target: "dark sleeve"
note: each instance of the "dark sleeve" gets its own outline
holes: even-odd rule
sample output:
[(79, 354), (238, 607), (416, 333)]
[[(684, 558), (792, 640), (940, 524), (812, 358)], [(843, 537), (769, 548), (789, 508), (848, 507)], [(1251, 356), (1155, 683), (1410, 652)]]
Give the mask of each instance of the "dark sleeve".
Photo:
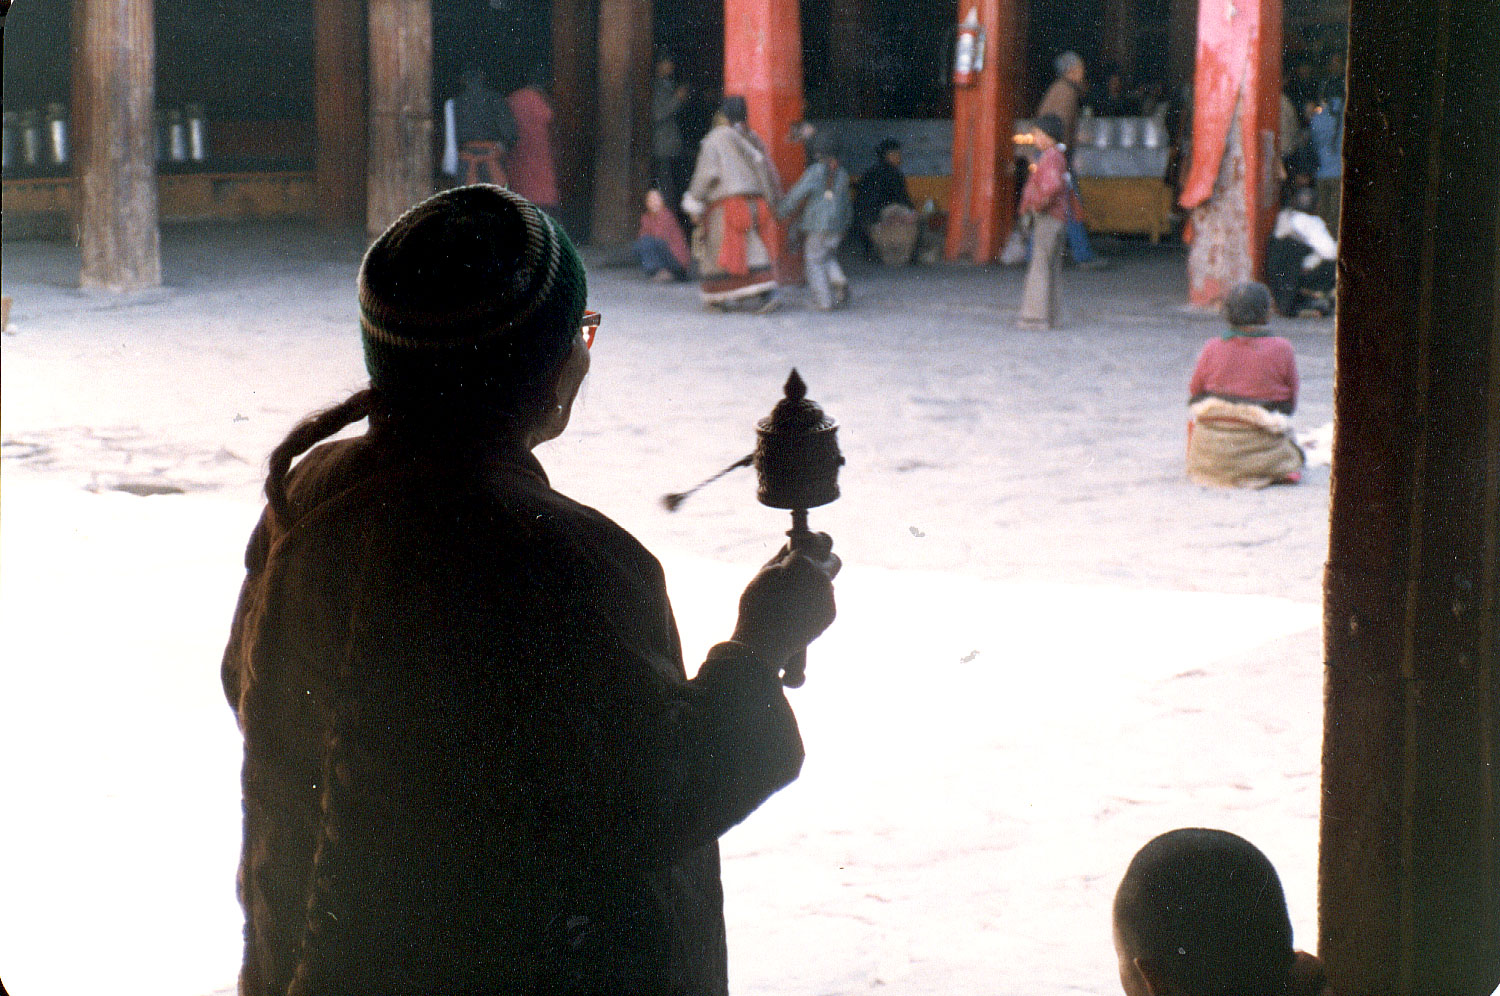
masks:
[(568, 826), (569, 850), (600, 855), (614, 865), (657, 865), (671, 862), (717, 839), (800, 773), (803, 749), (796, 722), (779, 682), (769, 666), (722, 644), (711, 653), (694, 679), (678, 682), (661, 680), (660, 663), (636, 657), (626, 648), (595, 648), (592, 674), (572, 686), (573, 702), (557, 704), (558, 729), (563, 732), (552, 756), (568, 767), (558, 772), (557, 817)]
[(558, 843), (573, 853), (593, 853), (613, 866), (668, 863), (713, 841), (798, 775), (804, 754), (796, 722), (774, 670), (734, 643), (715, 646), (693, 680), (684, 678), (671, 611), (653, 558), (647, 568), (658, 576), (639, 583), (595, 571), (546, 583), (556, 594), (572, 591), (558, 606), (552, 678), (536, 698), (543, 715), (532, 717), (543, 792), (551, 801), (551, 824), (562, 829)]
[(711, 650), (695, 678), (669, 696), (664, 711), (659, 714), (656, 747), (647, 765), (656, 773), (638, 788), (643, 798), (651, 801), (656, 818), (643, 829), (643, 854), (665, 861), (717, 839), (799, 775), (804, 753), (794, 715), (773, 669), (733, 644), (720, 644)]

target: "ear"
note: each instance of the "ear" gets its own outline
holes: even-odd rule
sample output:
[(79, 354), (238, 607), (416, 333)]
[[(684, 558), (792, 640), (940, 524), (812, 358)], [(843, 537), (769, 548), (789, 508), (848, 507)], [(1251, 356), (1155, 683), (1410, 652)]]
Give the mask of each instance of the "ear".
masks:
[(1149, 996), (1185, 996), (1163, 973), (1154, 962), (1137, 957), (1133, 959), (1133, 964), (1142, 981)]

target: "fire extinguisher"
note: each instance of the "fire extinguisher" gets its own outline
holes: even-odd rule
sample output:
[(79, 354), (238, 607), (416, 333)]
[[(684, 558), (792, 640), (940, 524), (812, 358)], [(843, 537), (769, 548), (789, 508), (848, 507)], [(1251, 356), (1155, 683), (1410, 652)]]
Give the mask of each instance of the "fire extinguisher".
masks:
[(977, 9), (971, 8), (964, 20), (958, 27), (954, 52), (953, 85), (957, 87), (967, 87), (975, 85), (984, 66), (986, 37), (984, 29), (979, 22)]

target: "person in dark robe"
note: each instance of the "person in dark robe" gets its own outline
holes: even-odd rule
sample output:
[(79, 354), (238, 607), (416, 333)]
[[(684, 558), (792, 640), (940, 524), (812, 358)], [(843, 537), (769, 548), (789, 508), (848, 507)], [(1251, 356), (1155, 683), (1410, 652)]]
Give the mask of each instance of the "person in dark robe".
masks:
[(1113, 66), (1106, 68), (1104, 89), (1097, 95), (1090, 95), (1086, 105), (1092, 108), (1095, 115), (1101, 117), (1136, 116), (1142, 113), (1142, 103), (1139, 94), (1130, 89), (1122, 70)]
[(1305, 308), (1325, 317), (1334, 311), (1338, 246), (1325, 221), (1315, 213), (1316, 195), (1312, 189), (1304, 187), (1290, 192), (1277, 216), (1268, 245), (1266, 263), (1267, 281), (1279, 312), (1289, 317), (1297, 317)]
[(667, 49), (657, 49), (651, 95), (652, 131), (652, 167), (654, 183), (668, 205), (676, 209), (685, 185), (683, 178), (686, 171), (683, 159), (686, 150), (679, 118), (691, 95), (689, 88), (677, 80), (675, 59)]
[(518, 137), (517, 122), (503, 94), (489, 86), (483, 70), (471, 66), (465, 68), (461, 76), (461, 91), (454, 99), (454, 131), (466, 183), (473, 184), (482, 180), (499, 186), (508, 183), (504, 162), (510, 149), (514, 147)]
[[(373, 244), (360, 267), (357, 298), (369, 387), (298, 425), (270, 456), (266, 508), (247, 545), (246, 573), (222, 663), (222, 684), (244, 737), (244, 839), (238, 886), (246, 917), (240, 996), (355, 994), (726, 994), (726, 941), (717, 839), (798, 775), (804, 750), (778, 671), (832, 621), (835, 559), (823, 534), (810, 555), (784, 549), (757, 573), (740, 598), (738, 624), (688, 679), (660, 563), (608, 517), (555, 491), (532, 450), (567, 429), (601, 316), (586, 310), (586, 273), (566, 234), (534, 204), (498, 186), (461, 186), (415, 205)], [(322, 441), (365, 417), (369, 431), (352, 438)]]
[(872, 252), (892, 261), (909, 262), (918, 230), (918, 221), (902, 167), (902, 147), (899, 141), (887, 137), (876, 146), (876, 163), (860, 177), (854, 200), (854, 229), (866, 252)]

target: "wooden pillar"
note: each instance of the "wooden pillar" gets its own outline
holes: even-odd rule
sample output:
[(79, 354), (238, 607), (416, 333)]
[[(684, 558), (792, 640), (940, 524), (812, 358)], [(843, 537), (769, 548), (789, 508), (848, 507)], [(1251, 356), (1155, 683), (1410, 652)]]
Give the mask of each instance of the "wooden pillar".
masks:
[(598, 22), (597, 144), (595, 151), (592, 239), (595, 243), (617, 245), (629, 242), (636, 233), (643, 198), (650, 182), (651, 142), (650, 90), (653, 65), (652, 29), (653, 7), (651, 0), (600, 0)]
[(1276, 154), (1279, 123), (1282, 0), (1199, 0), (1191, 163), (1179, 203), (1192, 211), (1192, 245), (1188, 259), (1190, 304), (1205, 308), (1217, 307), (1234, 284), (1259, 277), (1263, 269), (1265, 249), (1277, 208)]
[(767, 143), (773, 161), (785, 185), (790, 186), (800, 176), (807, 162), (804, 147), (791, 140), (790, 127), (804, 115), (800, 17), (798, 0), (725, 0), (725, 94), (741, 94), (747, 99), (750, 127)]
[(161, 285), (154, 123), (155, 81), (154, 6), (152, 0), (75, 0), (73, 9), (74, 65), (74, 127), (79, 185), (79, 233), (82, 262), (80, 282), (83, 287), (115, 291), (133, 291)]
[(946, 259), (966, 258), (976, 263), (993, 262), (1014, 223), (1015, 194), (1013, 137), (1020, 97), (1020, 69), (1025, 43), (1020, 0), (960, 0), (957, 11), (960, 24), (974, 10), (984, 31), (983, 67), (973, 85), (955, 88), (953, 158), (945, 249)]
[(1320, 948), (1333, 990), (1344, 996), (1488, 996), (1500, 982), (1500, 591), (1500, 78), (1493, 72), (1500, 36), (1493, 0), (1445, 0), (1418, 6), (1399, 0), (1353, 0), (1351, 15), (1336, 353), (1333, 502), (1325, 594), (1326, 683), (1319, 883)]
[(860, 117), (867, 111), (869, 73), (866, 67), (870, 48), (866, 40), (869, 36), (868, 21), (868, 0), (831, 0), (829, 31), (829, 55), (828, 64), (829, 100), (832, 114), (837, 117)]
[[(560, 150), (597, 149), (596, 123), (596, 40), (598, 28), (598, 8), (596, 0), (554, 0), (552, 8), (552, 57), (555, 116), (553, 124), (555, 147)], [(589, 156), (561, 155), (556, 164), (565, 225), (575, 237), (586, 238), (593, 191), (593, 163)]]
[(314, 96), (316, 139), (315, 167), (316, 207), (319, 222), (326, 225), (356, 224), (365, 217), (367, 132), (366, 79), (366, 49), (367, 21), (362, 0), (314, 0)]
[(369, 0), (369, 91), (370, 113), (366, 227), (370, 234), (379, 234), (412, 205), (433, 193), (432, 50), (432, 24), (430, 0)]

